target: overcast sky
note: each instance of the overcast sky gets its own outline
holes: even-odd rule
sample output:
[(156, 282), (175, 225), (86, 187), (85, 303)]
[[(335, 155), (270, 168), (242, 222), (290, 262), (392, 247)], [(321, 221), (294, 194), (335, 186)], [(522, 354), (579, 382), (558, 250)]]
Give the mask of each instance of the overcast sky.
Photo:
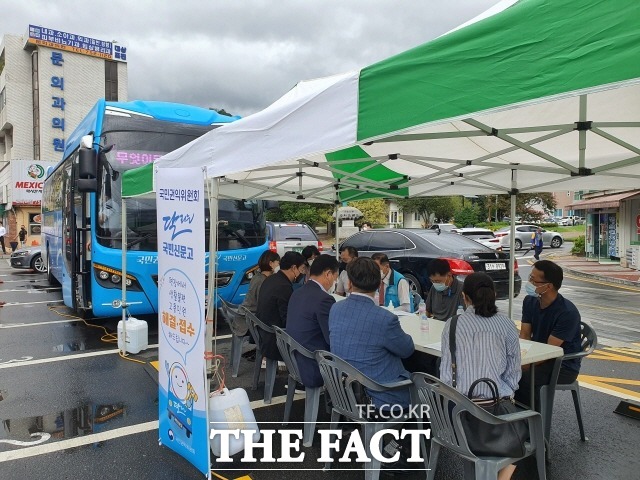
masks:
[(185, 0), (170, 1), (126, 0), (96, 1), (62, 0), (0, 0), (0, 34), (24, 34), (32, 24), (103, 40), (116, 40), (128, 48), (129, 99), (163, 100), (224, 109), (231, 113), (247, 115), (265, 108), (301, 80), (326, 76), (362, 67), (430, 40), (474, 17), (495, 4), (497, 0)]

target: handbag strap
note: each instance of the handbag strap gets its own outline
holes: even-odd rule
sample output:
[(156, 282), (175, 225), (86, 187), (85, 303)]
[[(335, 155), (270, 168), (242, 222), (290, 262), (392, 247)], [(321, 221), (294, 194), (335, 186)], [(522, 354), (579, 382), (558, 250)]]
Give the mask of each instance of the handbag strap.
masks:
[(467, 397), (471, 399), (473, 398), (473, 393), (477, 385), (483, 383), (487, 385), (491, 391), (493, 402), (496, 403), (500, 400), (498, 391), (498, 387), (495, 381), (489, 378), (481, 378), (473, 382), (470, 387), (468, 392)]
[(456, 350), (456, 332), (458, 317), (458, 315), (454, 315), (451, 319), (450, 325), (449, 338), (449, 346), (451, 357), (452, 380), (452, 384), (453, 388), (456, 388), (457, 382), (457, 373)]

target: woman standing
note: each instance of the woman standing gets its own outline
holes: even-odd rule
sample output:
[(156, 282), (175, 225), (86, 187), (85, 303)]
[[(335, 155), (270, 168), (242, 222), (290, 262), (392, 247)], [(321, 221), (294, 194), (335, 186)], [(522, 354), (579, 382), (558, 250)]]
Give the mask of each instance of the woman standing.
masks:
[[(499, 313), (495, 301), (496, 297), (494, 283), (488, 275), (478, 272), (470, 275), (465, 279), (462, 294), (466, 308), (465, 312), (458, 317), (455, 332), (456, 354), (456, 390), (466, 395), (473, 382), (482, 378), (489, 378), (497, 384), (499, 398), (513, 398), (521, 375), (521, 358), (518, 334), (514, 322), (507, 316)], [(452, 362), (449, 338), (452, 319), (446, 322), (441, 338), (442, 356), (440, 371), (441, 381), (452, 386)], [(489, 386), (483, 383), (476, 386), (472, 400), (492, 399), (493, 397)], [(498, 480), (509, 480), (515, 470), (514, 464), (504, 468), (499, 472)]]

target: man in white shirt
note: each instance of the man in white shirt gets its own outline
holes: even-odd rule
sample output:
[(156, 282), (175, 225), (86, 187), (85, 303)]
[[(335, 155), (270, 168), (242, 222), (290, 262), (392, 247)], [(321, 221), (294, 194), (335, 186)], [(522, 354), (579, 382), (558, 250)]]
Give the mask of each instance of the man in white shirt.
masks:
[(403, 275), (392, 269), (387, 255), (383, 253), (374, 253), (371, 258), (378, 264), (381, 271), (381, 284), (373, 299), (381, 306), (386, 306), (391, 302), (396, 309), (408, 312), (413, 312), (413, 304), (411, 291), (409, 283)]
[(336, 289), (335, 293), (342, 296), (346, 296), (349, 292), (348, 287), (348, 278), (346, 270), (346, 266), (358, 257), (358, 253), (357, 249), (351, 246), (347, 246), (342, 249), (340, 255), (340, 259), (345, 265), (338, 278)]
[(3, 254), (4, 254), (8, 253), (6, 252), (5, 241), (6, 229), (3, 225), (1, 221), (0, 224), (0, 244), (2, 248)]

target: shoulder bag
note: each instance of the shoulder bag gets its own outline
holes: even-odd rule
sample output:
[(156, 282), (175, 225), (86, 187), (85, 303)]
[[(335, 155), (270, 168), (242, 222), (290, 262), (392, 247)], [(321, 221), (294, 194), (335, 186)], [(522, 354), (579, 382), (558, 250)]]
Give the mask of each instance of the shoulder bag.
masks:
[[(468, 412), (463, 412), (461, 416), (462, 425), (465, 432), (467, 443), (471, 452), (478, 456), (519, 458), (525, 455), (525, 442), (529, 439), (528, 424), (525, 420), (498, 425), (489, 424), (478, 419)], [(516, 406), (511, 398), (500, 398), (497, 384), (491, 378), (482, 378), (473, 382), (469, 389), (467, 396), (479, 406), (495, 416), (517, 412)], [(458, 317), (454, 316), (451, 321), (449, 334), (452, 369), (452, 386), (456, 388), (456, 375), (457, 375), (455, 334)], [(492, 393), (492, 399), (474, 400), (473, 395), (475, 387), (482, 383), (488, 385)]]

